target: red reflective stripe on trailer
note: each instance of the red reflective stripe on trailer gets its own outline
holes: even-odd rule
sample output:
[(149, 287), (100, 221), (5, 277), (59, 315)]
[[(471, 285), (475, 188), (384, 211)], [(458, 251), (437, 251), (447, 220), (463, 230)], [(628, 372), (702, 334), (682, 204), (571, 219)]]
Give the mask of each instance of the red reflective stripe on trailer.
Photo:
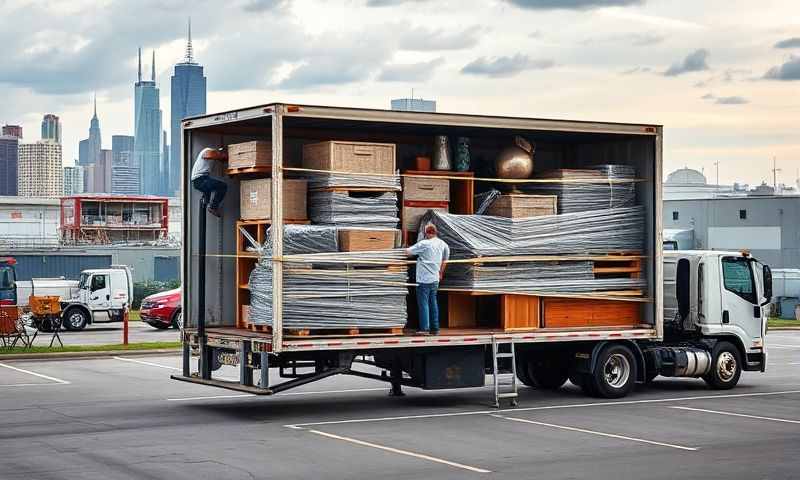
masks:
[(610, 332), (609, 337), (621, 337), (623, 336), (622, 333), (611, 333)]
[(472, 341), (478, 341), (478, 338), (474, 337), (467, 337), (462, 339), (463, 342)]
[(592, 337), (599, 337), (602, 335), (598, 333), (588, 333), (587, 336)]
[(439, 338), (441, 339), (437, 339), (435, 340), (439, 343), (448, 343), (452, 340), (444, 338)]
[(367, 341), (357, 341), (356, 344), (359, 345), (369, 345), (373, 342)]
[(426, 341), (427, 340), (419, 338), (421, 339), (413, 339), (412, 338), (411, 343), (426, 343)]
[(340, 346), (344, 344), (341, 342), (328, 342), (327, 345), (330, 346)]
[(526, 339), (533, 339), (537, 338), (537, 335), (525, 335), (521, 338)]
[(568, 337), (577, 337), (581, 336), (580, 334), (576, 333), (572, 333), (565, 335)]
[(401, 342), (398, 340), (386, 340), (382, 343), (387, 344), (398, 344)]
[(545, 335), (544, 338), (547, 339), (555, 339), (560, 338), (556, 335)]
[(299, 344), (294, 346), (297, 348), (303, 348), (312, 347), (315, 345), (311, 343), (306, 343), (308, 344)]

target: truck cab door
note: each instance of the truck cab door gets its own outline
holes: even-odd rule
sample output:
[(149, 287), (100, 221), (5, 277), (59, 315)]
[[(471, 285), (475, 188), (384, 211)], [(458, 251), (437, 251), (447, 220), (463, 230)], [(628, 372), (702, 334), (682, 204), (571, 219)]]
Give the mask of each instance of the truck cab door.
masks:
[(89, 296), (87, 305), (90, 310), (106, 310), (110, 308), (111, 300), (111, 292), (110, 279), (108, 274), (96, 274), (92, 276), (90, 283)]
[(754, 344), (754, 340), (762, 340), (762, 312), (759, 303), (759, 296), (751, 261), (747, 257), (729, 256), (721, 258), (721, 274), (722, 278), (721, 293), (721, 314), (722, 330), (735, 334), (741, 338), (747, 350)]

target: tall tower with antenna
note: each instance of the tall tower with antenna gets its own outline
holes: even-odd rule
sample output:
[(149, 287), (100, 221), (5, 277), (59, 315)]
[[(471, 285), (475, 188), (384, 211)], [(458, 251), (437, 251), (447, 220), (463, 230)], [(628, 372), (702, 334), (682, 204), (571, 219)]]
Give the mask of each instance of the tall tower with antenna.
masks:
[(187, 24), (186, 48), (184, 58), (174, 66), (174, 72), (171, 78), (171, 84), (170, 99), (171, 103), (170, 120), (170, 149), (168, 167), (168, 195), (179, 195), (181, 187), (180, 183), (181, 173), (181, 122), (184, 118), (206, 114), (207, 82), (204, 73), (204, 67), (195, 61), (195, 54), (192, 39), (192, 32), (191, 17)]
[(166, 173), (164, 170), (162, 144), (162, 112), (160, 108), (160, 93), (156, 83), (155, 62), (155, 50), (152, 54), (151, 80), (143, 80), (142, 55), (141, 47), (139, 48), (138, 61), (138, 77), (134, 87), (135, 99), (134, 124), (134, 167), (139, 169), (140, 187), (140, 193), (150, 195), (161, 195), (165, 194), (162, 179)]

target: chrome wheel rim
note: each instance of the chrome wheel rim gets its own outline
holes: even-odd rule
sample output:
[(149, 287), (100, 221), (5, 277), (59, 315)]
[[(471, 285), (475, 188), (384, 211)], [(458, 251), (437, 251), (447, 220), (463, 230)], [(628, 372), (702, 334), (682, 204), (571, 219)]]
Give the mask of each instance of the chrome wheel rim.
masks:
[(628, 359), (624, 354), (616, 353), (610, 356), (606, 361), (603, 368), (603, 373), (607, 384), (614, 388), (621, 388), (626, 385), (630, 376), (631, 366)]
[(731, 381), (735, 375), (737, 368), (737, 362), (735, 356), (731, 352), (725, 351), (720, 354), (717, 361), (717, 369), (719, 378), (725, 382)]
[(175, 322), (178, 329), (182, 330), (183, 328), (183, 321), (182, 312), (179, 312), (176, 316)]
[(69, 323), (71, 327), (76, 328), (80, 328), (83, 322), (83, 315), (80, 313), (75, 313), (71, 314), (69, 318)]

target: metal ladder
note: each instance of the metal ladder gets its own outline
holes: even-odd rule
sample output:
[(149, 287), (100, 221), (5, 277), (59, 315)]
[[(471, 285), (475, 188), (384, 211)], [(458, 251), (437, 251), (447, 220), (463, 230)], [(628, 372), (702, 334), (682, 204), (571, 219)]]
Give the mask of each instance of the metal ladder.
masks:
[[(500, 408), (500, 399), (510, 399), (510, 406), (517, 406), (517, 399), (518, 395), (516, 371), (515, 350), (515, 342), (513, 338), (505, 342), (499, 342), (493, 334), (492, 339), (493, 378), (494, 408)], [(503, 359), (506, 358), (511, 358), (511, 372), (499, 372), (498, 363), (498, 359)], [(507, 376), (511, 374), (511, 379), (510, 383), (501, 383), (501, 376)], [(507, 351), (501, 351), (504, 344), (509, 347)], [(510, 390), (505, 391), (501, 391), (501, 387), (510, 387)]]

